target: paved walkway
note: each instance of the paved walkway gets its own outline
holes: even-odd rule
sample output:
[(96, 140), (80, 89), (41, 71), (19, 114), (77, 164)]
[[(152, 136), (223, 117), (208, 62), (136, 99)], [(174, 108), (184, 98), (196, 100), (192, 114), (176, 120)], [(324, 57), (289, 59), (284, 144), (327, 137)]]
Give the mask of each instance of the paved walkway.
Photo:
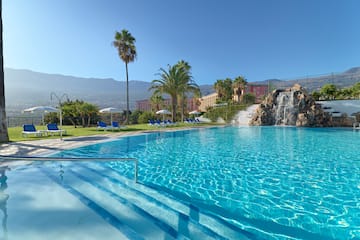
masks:
[(111, 140), (120, 137), (118, 136), (123, 136), (138, 135), (144, 132), (120, 132), (118, 133), (106, 134), (90, 136), (78, 137), (67, 137), (62, 140), (58, 139), (45, 139), (29, 141), (13, 142), (8, 143), (0, 145), (0, 155), (5, 156), (16, 156), (20, 157), (25, 156), (25, 157), (32, 156), (42, 156), (61, 150), (79, 147), (103, 141)]
[[(115, 139), (121, 136), (127, 136), (136, 135), (148, 132), (167, 131), (176, 131), (193, 128), (194, 127), (183, 127), (185, 128), (167, 129), (157, 129), (145, 131), (122, 132), (107, 134), (102, 134), (90, 136), (74, 137), (66, 137), (62, 140), (58, 139), (46, 139), (27, 141), (13, 142), (2, 144), (0, 144), (0, 156), (26, 156), (24, 157), (33, 156), (43, 156), (54, 152), (72, 148), (75, 148), (99, 142), (104, 141)], [(212, 126), (198, 126), (195, 128), (203, 128), (210, 127)]]

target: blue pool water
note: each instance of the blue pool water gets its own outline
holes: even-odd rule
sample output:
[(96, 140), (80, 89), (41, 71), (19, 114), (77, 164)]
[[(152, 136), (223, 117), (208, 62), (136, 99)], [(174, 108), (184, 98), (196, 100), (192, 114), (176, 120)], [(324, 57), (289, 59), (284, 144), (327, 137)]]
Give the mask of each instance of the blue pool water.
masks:
[[(139, 183), (162, 190), (220, 217), (230, 224), (266, 239), (360, 239), (360, 131), (337, 129), (266, 127), (226, 127), (172, 132), (159, 132), (121, 138), (115, 141), (102, 143), (60, 152), (55, 156), (70, 157), (130, 157), (139, 159)], [(133, 166), (124, 163), (112, 162), (103, 163), (131, 179), (133, 176)]]

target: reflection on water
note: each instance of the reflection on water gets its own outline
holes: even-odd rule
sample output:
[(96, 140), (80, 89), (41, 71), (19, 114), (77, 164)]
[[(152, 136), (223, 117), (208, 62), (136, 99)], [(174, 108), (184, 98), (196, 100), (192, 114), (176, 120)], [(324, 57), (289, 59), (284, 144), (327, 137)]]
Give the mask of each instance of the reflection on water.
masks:
[(59, 173), (60, 181), (62, 184), (64, 177), (64, 171), (63, 166), (61, 163), (59, 166)]
[(8, 187), (7, 182), (6, 170), (11, 170), (9, 167), (5, 166), (4, 166), (0, 168), (0, 208), (3, 214), (2, 221), (3, 238), (1, 239), (7, 239), (7, 220), (8, 216), (7, 211), (7, 201), (9, 198), (9, 194), (5, 193), (5, 191), (7, 188)]

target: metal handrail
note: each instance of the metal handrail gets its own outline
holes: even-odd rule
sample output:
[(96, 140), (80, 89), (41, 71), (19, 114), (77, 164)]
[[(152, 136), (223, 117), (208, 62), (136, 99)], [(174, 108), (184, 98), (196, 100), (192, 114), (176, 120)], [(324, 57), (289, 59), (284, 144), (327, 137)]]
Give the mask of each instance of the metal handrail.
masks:
[(43, 157), (23, 156), (6, 156), (0, 155), (0, 159), (2, 159), (10, 161), (134, 161), (134, 179), (137, 184), (138, 178), (138, 160), (135, 158), (80, 158), (71, 158), (51, 157)]

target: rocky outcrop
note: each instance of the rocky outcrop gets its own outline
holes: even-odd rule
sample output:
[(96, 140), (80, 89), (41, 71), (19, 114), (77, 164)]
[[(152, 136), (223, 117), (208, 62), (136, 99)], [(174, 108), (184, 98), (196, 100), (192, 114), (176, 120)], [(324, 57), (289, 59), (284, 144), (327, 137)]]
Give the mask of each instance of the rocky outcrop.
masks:
[(285, 90), (275, 90), (267, 96), (265, 100), (261, 103), (255, 112), (251, 121), (250, 120), (250, 125), (288, 125), (310, 127), (326, 127), (332, 125), (332, 119), (330, 114), (323, 111), (320, 104), (317, 104), (310, 94), (308, 94), (306, 90), (296, 83), (293, 87)]

